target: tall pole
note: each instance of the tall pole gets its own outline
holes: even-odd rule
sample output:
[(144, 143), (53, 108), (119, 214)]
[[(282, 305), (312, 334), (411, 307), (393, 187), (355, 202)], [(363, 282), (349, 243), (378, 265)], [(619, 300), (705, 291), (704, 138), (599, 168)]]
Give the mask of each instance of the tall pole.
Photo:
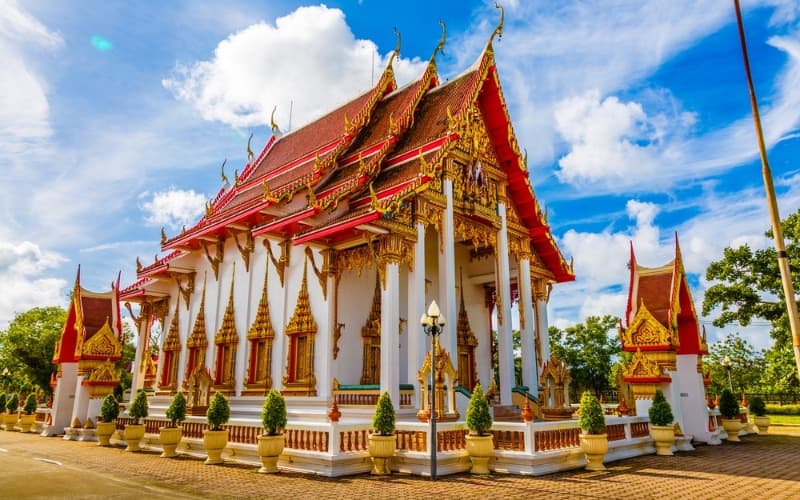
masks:
[(752, 79), (739, 0), (734, 0), (737, 22), (750, 98), (751, 105), (762, 167), (762, 173), (768, 204), (783, 289), (787, 307), (798, 379), (800, 377), (800, 323), (791, 276), (774, 188), (771, 171), (768, 163), (758, 107)]

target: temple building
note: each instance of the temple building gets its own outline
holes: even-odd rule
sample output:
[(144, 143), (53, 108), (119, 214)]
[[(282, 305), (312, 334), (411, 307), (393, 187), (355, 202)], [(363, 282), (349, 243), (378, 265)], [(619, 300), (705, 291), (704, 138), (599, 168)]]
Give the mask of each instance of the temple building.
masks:
[[(492, 42), (500, 25), (473, 66), (446, 82), (440, 82), (435, 57), (444, 47), (444, 33), (420, 78), (398, 88), (392, 67), (400, 42), (374, 88), (299, 129), (282, 133), (273, 119), (271, 137), (257, 156), (249, 152), (248, 161), (230, 182), (223, 172), (223, 185), (198, 222), (171, 236), (162, 230), (163, 257), (145, 265), (137, 261), (137, 281), (122, 291), (120, 300), (140, 304), (136, 319), (139, 334), (134, 389), (145, 387), (145, 367), (153, 365), (149, 342), (154, 331), (161, 330), (153, 407), (179, 390), (187, 391), (190, 405), (202, 411), (214, 390), (230, 396), (234, 417), (253, 416), (268, 389), (277, 388), (288, 398), (289, 410), (322, 417), (336, 395), (355, 391), (373, 405), (380, 392), (388, 391), (394, 404), (412, 415), (427, 405), (421, 398), (420, 375), (430, 343), (418, 323), (431, 301), (436, 299), (447, 322), (439, 344), (453, 366), (455, 383), (469, 392), (479, 380), (485, 387), (495, 386), (498, 405), (511, 406), (515, 386), (511, 318), (516, 307), (522, 336), (522, 386), (529, 397), (536, 396), (543, 362), (549, 359), (547, 301), (552, 285), (574, 279), (572, 269), (557, 246), (530, 181), (526, 156), (521, 153), (509, 116), (496, 67)], [(454, 407), (438, 407), (456, 418), (467, 397), (449, 394)]]
[(635, 401), (636, 414), (646, 415), (656, 390), (661, 389), (672, 406), (676, 421), (682, 430), (696, 441), (715, 444), (720, 443), (714, 419), (709, 419), (705, 387), (711, 382), (702, 372), (702, 358), (708, 351), (705, 330), (700, 328), (683, 263), (679, 242), (675, 235), (675, 258), (661, 267), (649, 268), (638, 265), (632, 243), (630, 254), (630, 282), (624, 325), (620, 324), (620, 336), (624, 352), (632, 353), (632, 360), (622, 368), (621, 394)]
[(51, 381), (53, 392), (53, 403), (49, 421), (43, 430), (43, 435), (48, 436), (66, 433), (68, 438), (93, 438), (94, 420), (99, 415), (102, 400), (119, 382), (119, 371), (114, 364), (122, 358), (122, 331), (118, 295), (118, 283), (112, 284), (110, 291), (99, 293), (88, 291), (80, 285), (80, 266), (77, 273), (67, 313), (67, 318), (56, 344), (52, 361), (58, 370)]

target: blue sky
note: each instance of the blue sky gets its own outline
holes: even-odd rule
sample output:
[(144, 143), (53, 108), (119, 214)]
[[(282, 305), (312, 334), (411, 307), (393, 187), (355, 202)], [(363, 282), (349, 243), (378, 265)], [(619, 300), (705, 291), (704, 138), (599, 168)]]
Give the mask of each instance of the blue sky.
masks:
[[(18, 312), (37, 305), (64, 304), (78, 264), (82, 264), (83, 284), (91, 289), (106, 289), (121, 269), (124, 283), (133, 281), (136, 256), (148, 263), (157, 252), (161, 225), (172, 234), (201, 215), (204, 204), (220, 187), (219, 166), (226, 157), (229, 176), (245, 162), (246, 138), (252, 131), (259, 150), (269, 137), (269, 115), (274, 105), (281, 128), (296, 127), (367, 89), (395, 46), (394, 26), (402, 32), (402, 52), (394, 68), (402, 84), (418, 75), (439, 39), (439, 18), (447, 22), (446, 54), (437, 58), (442, 79), (453, 77), (473, 63), (497, 21), (497, 12), (489, 1), (416, 2), (340, 1), (323, 5), (289, 1), (163, 2), (0, 0), (0, 167), (4, 178), (0, 188), (0, 329)], [(574, 256), (577, 282), (556, 287), (550, 302), (550, 322), (564, 327), (593, 314), (623, 314), (627, 284), (628, 241), (633, 240), (640, 264), (657, 267), (671, 259), (674, 231), (679, 235), (696, 302), (702, 303), (705, 267), (732, 244), (769, 245), (763, 234), (768, 221), (732, 3), (719, 0), (621, 1), (611, 2), (506, 1), (505, 35), (495, 45), (501, 81), (520, 143), (528, 150), (532, 181), (565, 255)], [(752, 64), (782, 216), (800, 209), (800, 6), (793, 0), (745, 0), (743, 4)], [(765, 325), (740, 330), (759, 348), (769, 344)], [(707, 325), (713, 341), (721, 332)]]

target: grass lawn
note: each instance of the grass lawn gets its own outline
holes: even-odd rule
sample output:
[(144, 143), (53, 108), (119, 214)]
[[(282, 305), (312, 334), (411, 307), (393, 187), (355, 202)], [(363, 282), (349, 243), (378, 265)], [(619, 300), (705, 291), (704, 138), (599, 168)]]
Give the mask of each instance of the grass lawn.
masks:
[(800, 415), (777, 415), (770, 414), (766, 415), (770, 418), (770, 424), (779, 424), (800, 425)]

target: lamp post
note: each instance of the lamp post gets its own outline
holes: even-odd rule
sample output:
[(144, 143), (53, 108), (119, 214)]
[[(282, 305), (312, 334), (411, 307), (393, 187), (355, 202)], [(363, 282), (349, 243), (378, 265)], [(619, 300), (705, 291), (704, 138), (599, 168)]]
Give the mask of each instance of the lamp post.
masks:
[(442, 332), (445, 322), (445, 317), (441, 314), (435, 300), (431, 302), (426, 315), (424, 312), (421, 317), (420, 322), (426, 335), (431, 336), (431, 415), (430, 419), (431, 429), (431, 466), (430, 474), (431, 480), (436, 480), (437, 476), (437, 470), (436, 455), (437, 451), (436, 416), (436, 356), (437, 338)]
[(731, 392), (732, 393), (733, 393), (731, 376), (732, 362), (729, 356), (726, 355), (721, 362), (721, 365), (726, 368), (728, 376), (729, 382), (729, 388)]

